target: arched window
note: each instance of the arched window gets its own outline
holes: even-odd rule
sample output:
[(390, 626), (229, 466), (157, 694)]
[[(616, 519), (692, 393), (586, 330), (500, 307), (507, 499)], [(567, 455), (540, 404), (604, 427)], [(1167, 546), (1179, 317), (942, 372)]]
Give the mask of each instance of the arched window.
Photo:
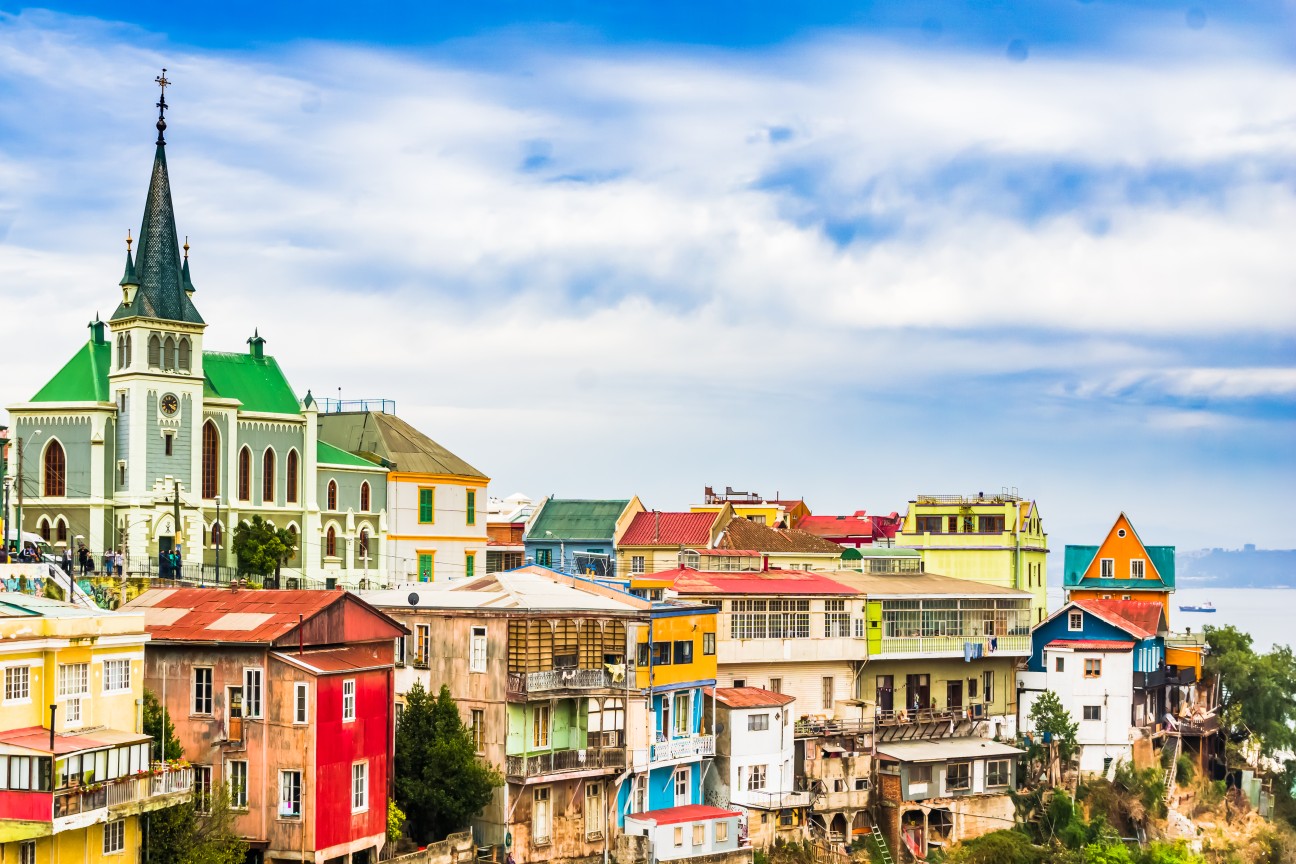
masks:
[(335, 511), (338, 509), (338, 489), (336, 481), (330, 480), (327, 487), (326, 502), (326, 510)]
[(162, 347), (162, 352), (161, 365), (163, 369), (171, 370), (175, 368), (175, 344), (174, 340), (171, 336), (167, 336), (164, 341)]
[(51, 526), (49, 520), (43, 516), (38, 525), (38, 532), (43, 540), (47, 541), (47, 542), (51, 540)]
[(326, 534), (325, 553), (326, 557), (336, 557), (336, 531), (331, 525), (327, 530)]
[(56, 541), (66, 543), (68, 539), (68, 526), (67, 521), (60, 517), (57, 521), (56, 525), (55, 534)]
[(150, 368), (157, 368), (161, 366), (161, 342), (160, 337), (156, 334), (152, 334), (149, 339), (148, 344), (148, 364)]
[(124, 334), (119, 334), (117, 341), (117, 365), (119, 369), (123, 368), (126, 364), (125, 343), (126, 338)]
[(286, 460), (286, 503), (298, 503), (299, 469), (299, 462), (297, 450), (290, 450)]
[(220, 456), (220, 437), (216, 426), (213, 421), (209, 419), (204, 423), (202, 436), (202, 498), (207, 499), (214, 499), (220, 492), (219, 476)]
[(368, 529), (361, 529), (359, 536), (357, 552), (360, 559), (365, 560), (369, 559), (369, 534)]
[(275, 500), (275, 454), (273, 448), (267, 448), (263, 455), (263, 480), (262, 499), (264, 504), (272, 504)]
[(131, 363), (132, 349), (132, 337), (128, 332), (125, 336), (125, 356), (124, 365), (128, 367)]
[(190, 370), (191, 356), (190, 358), (191, 350), (189, 338), (181, 338), (178, 344), (178, 365), (179, 369), (186, 372)]
[(369, 512), (371, 504), (371, 495), (369, 483), (367, 481), (362, 483), (360, 490), (359, 509), (363, 512)]
[(64, 450), (59, 442), (55, 440), (50, 442), (45, 451), (44, 462), (43, 495), (47, 497), (61, 497), (66, 495), (66, 458)]
[(251, 497), (251, 477), (252, 469), (250, 449), (246, 446), (240, 450), (238, 464), (238, 500), (248, 501)]
[(218, 522), (214, 522), (211, 527), (210, 532), (210, 540), (212, 548), (220, 548), (222, 542), (223, 534), (222, 525)]

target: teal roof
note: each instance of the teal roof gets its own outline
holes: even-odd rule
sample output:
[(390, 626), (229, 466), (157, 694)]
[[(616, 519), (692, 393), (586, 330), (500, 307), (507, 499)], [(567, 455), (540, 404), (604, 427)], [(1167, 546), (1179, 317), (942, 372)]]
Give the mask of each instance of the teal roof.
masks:
[(86, 342), (55, 376), (38, 391), (31, 401), (36, 402), (109, 402), (109, 393), (107, 377), (111, 361), (111, 346), (108, 342), (97, 343), (91, 340)]
[(564, 540), (610, 540), (615, 536), (616, 522), (629, 504), (629, 499), (603, 500), (551, 499), (545, 501), (534, 522), (527, 532), (527, 539), (539, 542)]
[[(1078, 587), (1082, 585), (1082, 578), (1097, 554), (1100, 547), (1095, 545), (1091, 546), (1066, 545), (1065, 549), (1063, 578), (1065, 587)], [(1144, 546), (1150, 560), (1165, 587), (1171, 589), (1175, 589), (1175, 546)], [(1148, 589), (1148, 579), (1117, 579), (1090, 579), (1089, 583), (1124, 589)]]
[(324, 464), (341, 465), (373, 469), (381, 467), (379, 464), (322, 441), (317, 441), (317, 463)]
[(238, 399), (242, 404), (241, 409), (246, 411), (288, 414), (300, 414), (300, 408), (297, 398), (274, 358), (268, 356), (257, 358), (249, 354), (213, 352), (203, 352), (203, 366), (205, 374), (204, 395), (208, 397)]

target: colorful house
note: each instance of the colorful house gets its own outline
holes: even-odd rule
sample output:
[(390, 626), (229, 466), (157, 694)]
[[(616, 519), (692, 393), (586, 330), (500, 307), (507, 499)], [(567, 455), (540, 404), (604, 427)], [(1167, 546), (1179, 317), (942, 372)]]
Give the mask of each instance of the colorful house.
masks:
[(716, 493), (712, 487), (704, 487), (704, 504), (691, 506), (691, 512), (719, 512), (726, 504), (731, 506), (735, 515), (763, 525), (785, 528), (796, 528), (801, 520), (812, 512), (803, 499), (782, 499), (778, 497), (767, 499), (758, 493), (734, 491), (730, 486), (722, 493)]
[[(680, 556), (688, 550), (702, 550), (711, 548), (718, 538), (721, 531), (733, 516), (732, 507), (725, 506), (716, 512), (674, 512), (648, 511), (637, 513), (616, 538), (617, 572), (624, 577), (637, 577), (673, 569), (679, 566)], [(661, 586), (644, 586), (660, 591)], [(660, 599), (659, 593), (654, 599)]]
[(141, 839), (140, 814), (181, 802), (193, 791), (193, 773), (189, 766), (164, 764), (153, 739), (143, 733), (138, 705), (143, 699), (145, 622), (141, 612), (108, 612), (83, 608), (40, 597), (0, 592), (0, 664), (4, 671), (4, 692), (0, 710), (0, 860), (32, 864), (62, 861), (107, 862), (139, 859)]
[(1047, 614), (1047, 540), (1037, 503), (1006, 491), (996, 494), (977, 493), (973, 496), (951, 495), (920, 495), (911, 501), (896, 541), (898, 545), (916, 548), (922, 552), (926, 570), (959, 579), (1025, 591), (1032, 595), (1031, 614), (1032, 623), (1042, 622)]
[(541, 502), (529, 521), (524, 538), (527, 562), (565, 572), (589, 575), (598, 578), (615, 578), (617, 574), (614, 554), (616, 541), (636, 515), (645, 509), (637, 497), (629, 499), (558, 499), (551, 496)]
[(337, 591), (261, 591), (192, 588), (149, 590), (124, 607), (143, 616), (150, 638), (145, 654), (144, 680), (168, 710), (187, 758), (193, 763), (199, 794), (206, 794), (218, 783), (231, 789), (235, 829), (262, 860), (323, 861), (343, 857), (357, 864), (373, 864), (386, 841), (387, 801), (394, 742), (394, 688), (393, 645), (406, 632), (399, 624), (350, 593)]
[(1175, 546), (1148, 546), (1143, 543), (1126, 515), (1121, 513), (1100, 546), (1067, 545), (1065, 549), (1064, 570), (1064, 584), (1068, 600), (1106, 599), (1140, 600), (1159, 603), (1169, 617), (1169, 599), (1175, 588)]
[(796, 528), (848, 548), (857, 549), (874, 545), (887, 545), (892, 544), (904, 521), (895, 511), (887, 516), (868, 515), (865, 510), (858, 510), (850, 515), (806, 515), (795, 524)]
[[(762, 560), (761, 567), (772, 569), (835, 570), (840, 568), (844, 549), (835, 543), (794, 528), (777, 528), (736, 515), (722, 527), (713, 547), (717, 555), (735, 554), (756, 555)], [(681, 562), (691, 566), (703, 566), (687, 557)]]

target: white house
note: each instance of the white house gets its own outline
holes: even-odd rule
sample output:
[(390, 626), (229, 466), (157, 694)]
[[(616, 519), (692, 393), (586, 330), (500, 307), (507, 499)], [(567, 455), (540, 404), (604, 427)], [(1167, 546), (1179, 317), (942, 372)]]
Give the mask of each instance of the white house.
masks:
[(713, 806), (697, 804), (680, 806), (628, 815), (625, 820), (625, 834), (647, 836), (649, 845), (648, 859), (654, 861), (673, 861), (696, 857), (738, 852), (746, 848), (749, 857), (751, 848), (740, 839), (741, 812)]
[(708, 803), (745, 810), (747, 814), (748, 835), (753, 847), (767, 847), (777, 839), (790, 841), (803, 839), (806, 830), (810, 793), (795, 790), (794, 747), (794, 697), (754, 687), (708, 689), (707, 696), (713, 701), (704, 716), (715, 715), (716, 759), (713, 768), (706, 776), (704, 795)]
[(1044, 687), (1058, 695), (1064, 707), (1078, 724), (1079, 767), (1082, 772), (1107, 774), (1115, 763), (1131, 757), (1133, 731), (1131, 726), (1134, 669), (1133, 656), (1134, 642), (1109, 640), (1053, 640), (1044, 647), (1043, 654), (1046, 667)]

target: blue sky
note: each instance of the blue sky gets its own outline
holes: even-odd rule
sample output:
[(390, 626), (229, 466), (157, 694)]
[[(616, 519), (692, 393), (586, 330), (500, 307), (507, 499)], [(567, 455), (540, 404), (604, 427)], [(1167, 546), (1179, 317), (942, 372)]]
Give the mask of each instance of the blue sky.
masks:
[(1285, 508), (1296, 479), (1296, 31), (1291, 5), (1273, 3), (1008, 1), (971, 3), (255, 4), (72, 3), (0, 14), (0, 300), (28, 326), (8, 335), (5, 403), (27, 399), (84, 338), (84, 322), (113, 308), (125, 231), (138, 225), (151, 154), (155, 74), (170, 69), (168, 150), (181, 232), (188, 235), (209, 348), (239, 350), (255, 325), (300, 390), (397, 399), (400, 413), (492, 476), (492, 494), (637, 495), (662, 510), (687, 506), (706, 484), (806, 496), (815, 512), (902, 511), (913, 494), (1015, 489), (1039, 500), (1055, 546), (1096, 541), (1123, 509), (1149, 541), (1183, 546), (1296, 546)]

